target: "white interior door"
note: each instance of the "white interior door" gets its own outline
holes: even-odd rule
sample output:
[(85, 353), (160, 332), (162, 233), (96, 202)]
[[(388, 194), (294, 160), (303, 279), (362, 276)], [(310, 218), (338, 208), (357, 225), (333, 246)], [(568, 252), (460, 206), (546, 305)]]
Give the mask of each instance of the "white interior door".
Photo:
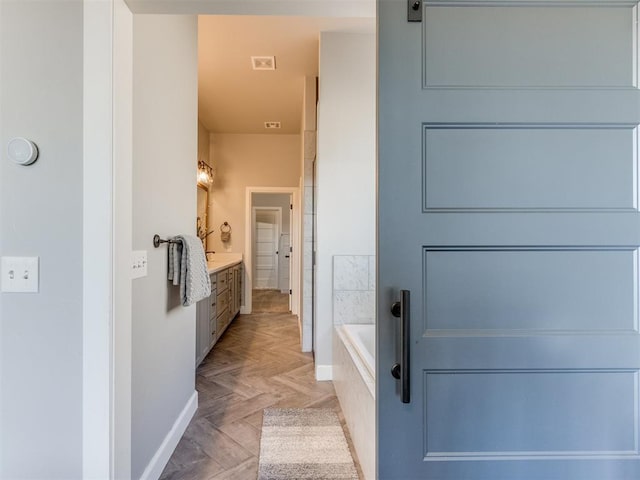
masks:
[(254, 212), (254, 236), (255, 240), (254, 253), (254, 289), (278, 289), (278, 244), (280, 233), (280, 224), (281, 214), (280, 209), (255, 207)]

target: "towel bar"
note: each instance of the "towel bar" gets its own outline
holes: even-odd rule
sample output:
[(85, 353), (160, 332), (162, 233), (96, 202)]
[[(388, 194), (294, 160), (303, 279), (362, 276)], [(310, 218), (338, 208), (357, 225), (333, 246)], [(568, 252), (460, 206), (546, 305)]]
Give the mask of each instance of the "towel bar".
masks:
[(155, 248), (157, 248), (163, 243), (169, 243), (167, 244), (177, 243), (179, 243), (175, 241), (170, 239), (161, 239), (159, 235), (155, 234), (153, 238), (153, 244)]

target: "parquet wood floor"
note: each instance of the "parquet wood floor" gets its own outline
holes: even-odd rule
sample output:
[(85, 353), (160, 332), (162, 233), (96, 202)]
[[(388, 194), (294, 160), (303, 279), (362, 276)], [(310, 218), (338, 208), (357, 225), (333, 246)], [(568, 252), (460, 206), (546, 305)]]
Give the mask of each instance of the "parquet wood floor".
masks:
[(161, 476), (161, 480), (217, 480), (221, 479), (256, 480), (263, 409), (270, 407), (314, 407), (335, 409), (341, 420), (359, 475), (363, 479), (332, 382), (315, 382), (312, 355), (300, 352), (297, 318), (289, 314), (254, 314), (238, 316), (197, 370), (196, 387), (199, 393), (199, 407)]

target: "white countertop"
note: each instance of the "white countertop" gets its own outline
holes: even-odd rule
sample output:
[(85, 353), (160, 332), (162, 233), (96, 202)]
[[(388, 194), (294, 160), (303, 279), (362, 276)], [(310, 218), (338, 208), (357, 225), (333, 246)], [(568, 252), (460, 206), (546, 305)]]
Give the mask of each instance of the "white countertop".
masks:
[(213, 254), (212, 256), (213, 258), (207, 262), (208, 269), (208, 273), (211, 274), (216, 273), (225, 269), (229, 267), (237, 264), (242, 262), (242, 254), (226, 254)]

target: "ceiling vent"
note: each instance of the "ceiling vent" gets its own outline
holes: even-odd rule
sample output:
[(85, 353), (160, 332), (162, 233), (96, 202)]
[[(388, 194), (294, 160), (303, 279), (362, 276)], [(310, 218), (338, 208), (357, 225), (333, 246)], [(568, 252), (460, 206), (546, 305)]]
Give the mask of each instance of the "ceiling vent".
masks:
[(265, 129), (280, 129), (281, 127), (281, 122), (279, 121), (267, 121), (269, 122), (264, 122)]
[(275, 63), (275, 56), (252, 56), (251, 58), (253, 70), (276, 70)]

